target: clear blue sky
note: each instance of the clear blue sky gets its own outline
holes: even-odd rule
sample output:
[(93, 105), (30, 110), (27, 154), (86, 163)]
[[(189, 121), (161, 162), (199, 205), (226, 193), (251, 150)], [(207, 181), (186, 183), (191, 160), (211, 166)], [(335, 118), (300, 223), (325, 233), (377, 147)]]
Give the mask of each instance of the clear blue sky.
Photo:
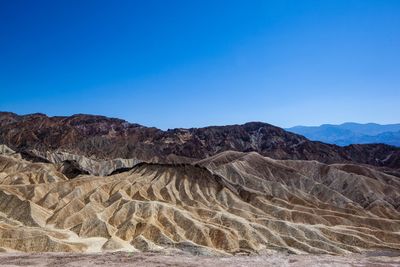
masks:
[(301, 124), (312, 125), (350, 121), (387, 123), (400, 122), (400, 1), (375, 0), (311, 1), (304, 0), (218, 1), (158, 0), (135, 1), (69, 0), (46, 1), (36, 0), (1, 0), (0, 8), (0, 110), (22, 114), (40, 112), (52, 115), (69, 115), (77, 113), (101, 114), (160, 128), (191, 127), (262, 121), (285, 127)]

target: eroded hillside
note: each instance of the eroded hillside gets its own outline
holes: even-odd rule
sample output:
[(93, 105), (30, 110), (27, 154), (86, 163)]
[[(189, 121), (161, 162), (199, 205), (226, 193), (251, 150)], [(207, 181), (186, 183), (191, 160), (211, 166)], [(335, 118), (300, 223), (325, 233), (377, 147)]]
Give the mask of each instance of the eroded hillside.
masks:
[(4, 148), (0, 160), (0, 247), (6, 251), (40, 252), (45, 251), (113, 251), (117, 250), (144, 251), (184, 250), (196, 254), (217, 254), (260, 253), (267, 250), (288, 251), (294, 253), (320, 253), (339, 254), (379, 249), (400, 249), (400, 178), (386, 174), (365, 166), (341, 164), (328, 165), (312, 161), (276, 160), (262, 156), (257, 153), (224, 152), (197, 162), (177, 164), (140, 163), (127, 170), (105, 177), (79, 173), (73, 178), (63, 175), (63, 164), (31, 162), (21, 158), (19, 154)]
[[(256, 152), (262, 155), (276, 159), (315, 160), (325, 163), (351, 163), (368, 164), (373, 166), (391, 168), (391, 173), (400, 175), (400, 148), (381, 144), (355, 145), (343, 147), (310, 141), (304, 137), (266, 123), (256, 122), (247, 123), (242, 125), (214, 126), (200, 128), (163, 130), (129, 123), (123, 120), (91, 115), (75, 115), (68, 117), (49, 117), (43, 114), (32, 114), (20, 116), (13, 113), (0, 112), (0, 144), (5, 144), (25, 156), (30, 156), (34, 150), (42, 156), (57, 152), (72, 154), (101, 160), (128, 159), (140, 161), (166, 163), (189, 163), (215, 155), (225, 151)], [(47, 160), (51, 161), (59, 157), (50, 156)]]

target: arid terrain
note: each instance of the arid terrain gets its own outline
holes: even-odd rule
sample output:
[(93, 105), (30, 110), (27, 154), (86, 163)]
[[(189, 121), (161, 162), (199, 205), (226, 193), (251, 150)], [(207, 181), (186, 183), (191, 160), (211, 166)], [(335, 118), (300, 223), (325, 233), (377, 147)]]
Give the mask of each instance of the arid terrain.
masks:
[(350, 266), (395, 266), (400, 264), (400, 205), (399, 148), (383, 145), (365, 145), (341, 147), (309, 141), (305, 138), (266, 124), (199, 129), (163, 131), (129, 124), (120, 120), (89, 116), (61, 117), (48, 117), (43, 115), (21, 116), (4, 113), (0, 118), (0, 202), (0, 251), (0, 260), (3, 265), (74, 266), (96, 265), (119, 266), (135, 262), (143, 266), (216, 266), (322, 266), (327, 265)]
[[(99, 116), (79, 114), (68, 117), (49, 117), (43, 114), (18, 115), (13, 113), (0, 112), (0, 144), (4, 144), (27, 157), (41, 161), (45, 159), (52, 161), (59, 159), (70, 159), (65, 153), (100, 159), (134, 159), (148, 162), (171, 163), (191, 162), (209, 157), (225, 151), (256, 152), (261, 155), (277, 159), (310, 160), (316, 160), (323, 163), (351, 163), (366, 164), (383, 168), (391, 168), (390, 171), (400, 170), (400, 148), (381, 144), (353, 145), (342, 147), (311, 141), (300, 135), (288, 132), (278, 127), (266, 123), (252, 122), (241, 125), (215, 126), (185, 129), (180, 128), (163, 131), (159, 129), (130, 123), (124, 120)], [(48, 152), (60, 152), (63, 156), (48, 155)]]
[(33, 266), (42, 267), (65, 266), (72, 267), (95, 266), (103, 266), (118, 267), (122, 266), (165, 267), (169, 267), (173, 266), (180, 267), (188, 266), (201, 267), (227, 266), (236, 267), (262, 267), (266, 266), (285, 267), (297, 267), (301, 266), (314, 267), (329, 266), (352, 267), (396, 267), (400, 265), (400, 259), (399, 254), (385, 252), (343, 255), (315, 255), (311, 254), (303, 255), (298, 255), (282, 253), (274, 253), (266, 255), (240, 256), (224, 256), (220, 257), (210, 256), (195, 256), (190, 254), (178, 253), (174, 252), (162, 253), (146, 252), (142, 253), (126, 252), (107, 252), (103, 253), (8, 253), (0, 254), (0, 261), (2, 266)]

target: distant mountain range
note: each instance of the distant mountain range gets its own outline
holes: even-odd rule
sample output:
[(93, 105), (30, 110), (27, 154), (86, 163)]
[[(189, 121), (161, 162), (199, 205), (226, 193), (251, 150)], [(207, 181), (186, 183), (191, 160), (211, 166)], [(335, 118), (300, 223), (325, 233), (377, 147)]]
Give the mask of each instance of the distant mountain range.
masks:
[[(213, 126), (187, 129), (179, 128), (165, 131), (155, 128), (132, 123), (119, 119), (91, 115), (79, 114), (68, 117), (51, 117), (39, 113), (20, 116), (14, 113), (6, 112), (0, 112), (0, 143), (7, 146), (25, 157), (43, 157), (52, 162), (56, 159), (69, 160), (75, 160), (79, 162), (92, 162), (83, 158), (77, 159), (66, 154), (72, 154), (104, 160), (123, 159), (130, 159), (134, 162), (180, 163), (184, 162), (188, 163), (203, 159), (225, 151), (256, 152), (262, 155), (276, 159), (311, 160), (316, 160), (323, 163), (359, 163), (400, 170), (400, 148), (381, 144), (368, 144), (339, 147), (334, 145), (310, 141), (303, 136), (286, 131), (278, 127), (263, 122), (252, 122), (241, 125)], [(119, 161), (111, 163), (110, 167), (114, 166), (125, 167)], [(65, 154), (50, 156), (46, 154), (54, 152), (62, 152)], [(85, 170), (98, 168), (96, 164)], [(107, 173), (113, 168), (107, 168)]]
[(362, 124), (349, 122), (338, 125), (329, 124), (325, 124), (318, 126), (296, 126), (291, 128), (287, 128), (286, 130), (294, 133), (302, 135), (313, 141), (317, 141), (344, 146), (352, 144), (364, 144), (381, 143), (400, 147), (400, 124), (390, 124), (384, 125), (373, 123)]

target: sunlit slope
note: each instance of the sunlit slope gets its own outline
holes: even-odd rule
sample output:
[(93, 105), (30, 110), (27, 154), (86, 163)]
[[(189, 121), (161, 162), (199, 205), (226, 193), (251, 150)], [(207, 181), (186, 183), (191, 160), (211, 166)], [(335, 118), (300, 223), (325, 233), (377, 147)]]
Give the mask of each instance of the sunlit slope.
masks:
[[(225, 152), (193, 164), (155, 164), (141, 163), (129, 171), (106, 177), (83, 175), (68, 180), (52, 163), (30, 163), (11, 155), (3, 155), (0, 160), (0, 247), (6, 250), (31, 251), (58, 251), (153, 250), (178, 249), (203, 254), (248, 252), (255, 253), (268, 249), (289, 251), (295, 253), (328, 253), (339, 254), (367, 249), (391, 248), (400, 250), (399, 178), (381, 173), (361, 166), (353, 167), (346, 165), (326, 165), (311, 161), (278, 161), (252, 153)], [(12, 182), (20, 174), (22, 178)]]

